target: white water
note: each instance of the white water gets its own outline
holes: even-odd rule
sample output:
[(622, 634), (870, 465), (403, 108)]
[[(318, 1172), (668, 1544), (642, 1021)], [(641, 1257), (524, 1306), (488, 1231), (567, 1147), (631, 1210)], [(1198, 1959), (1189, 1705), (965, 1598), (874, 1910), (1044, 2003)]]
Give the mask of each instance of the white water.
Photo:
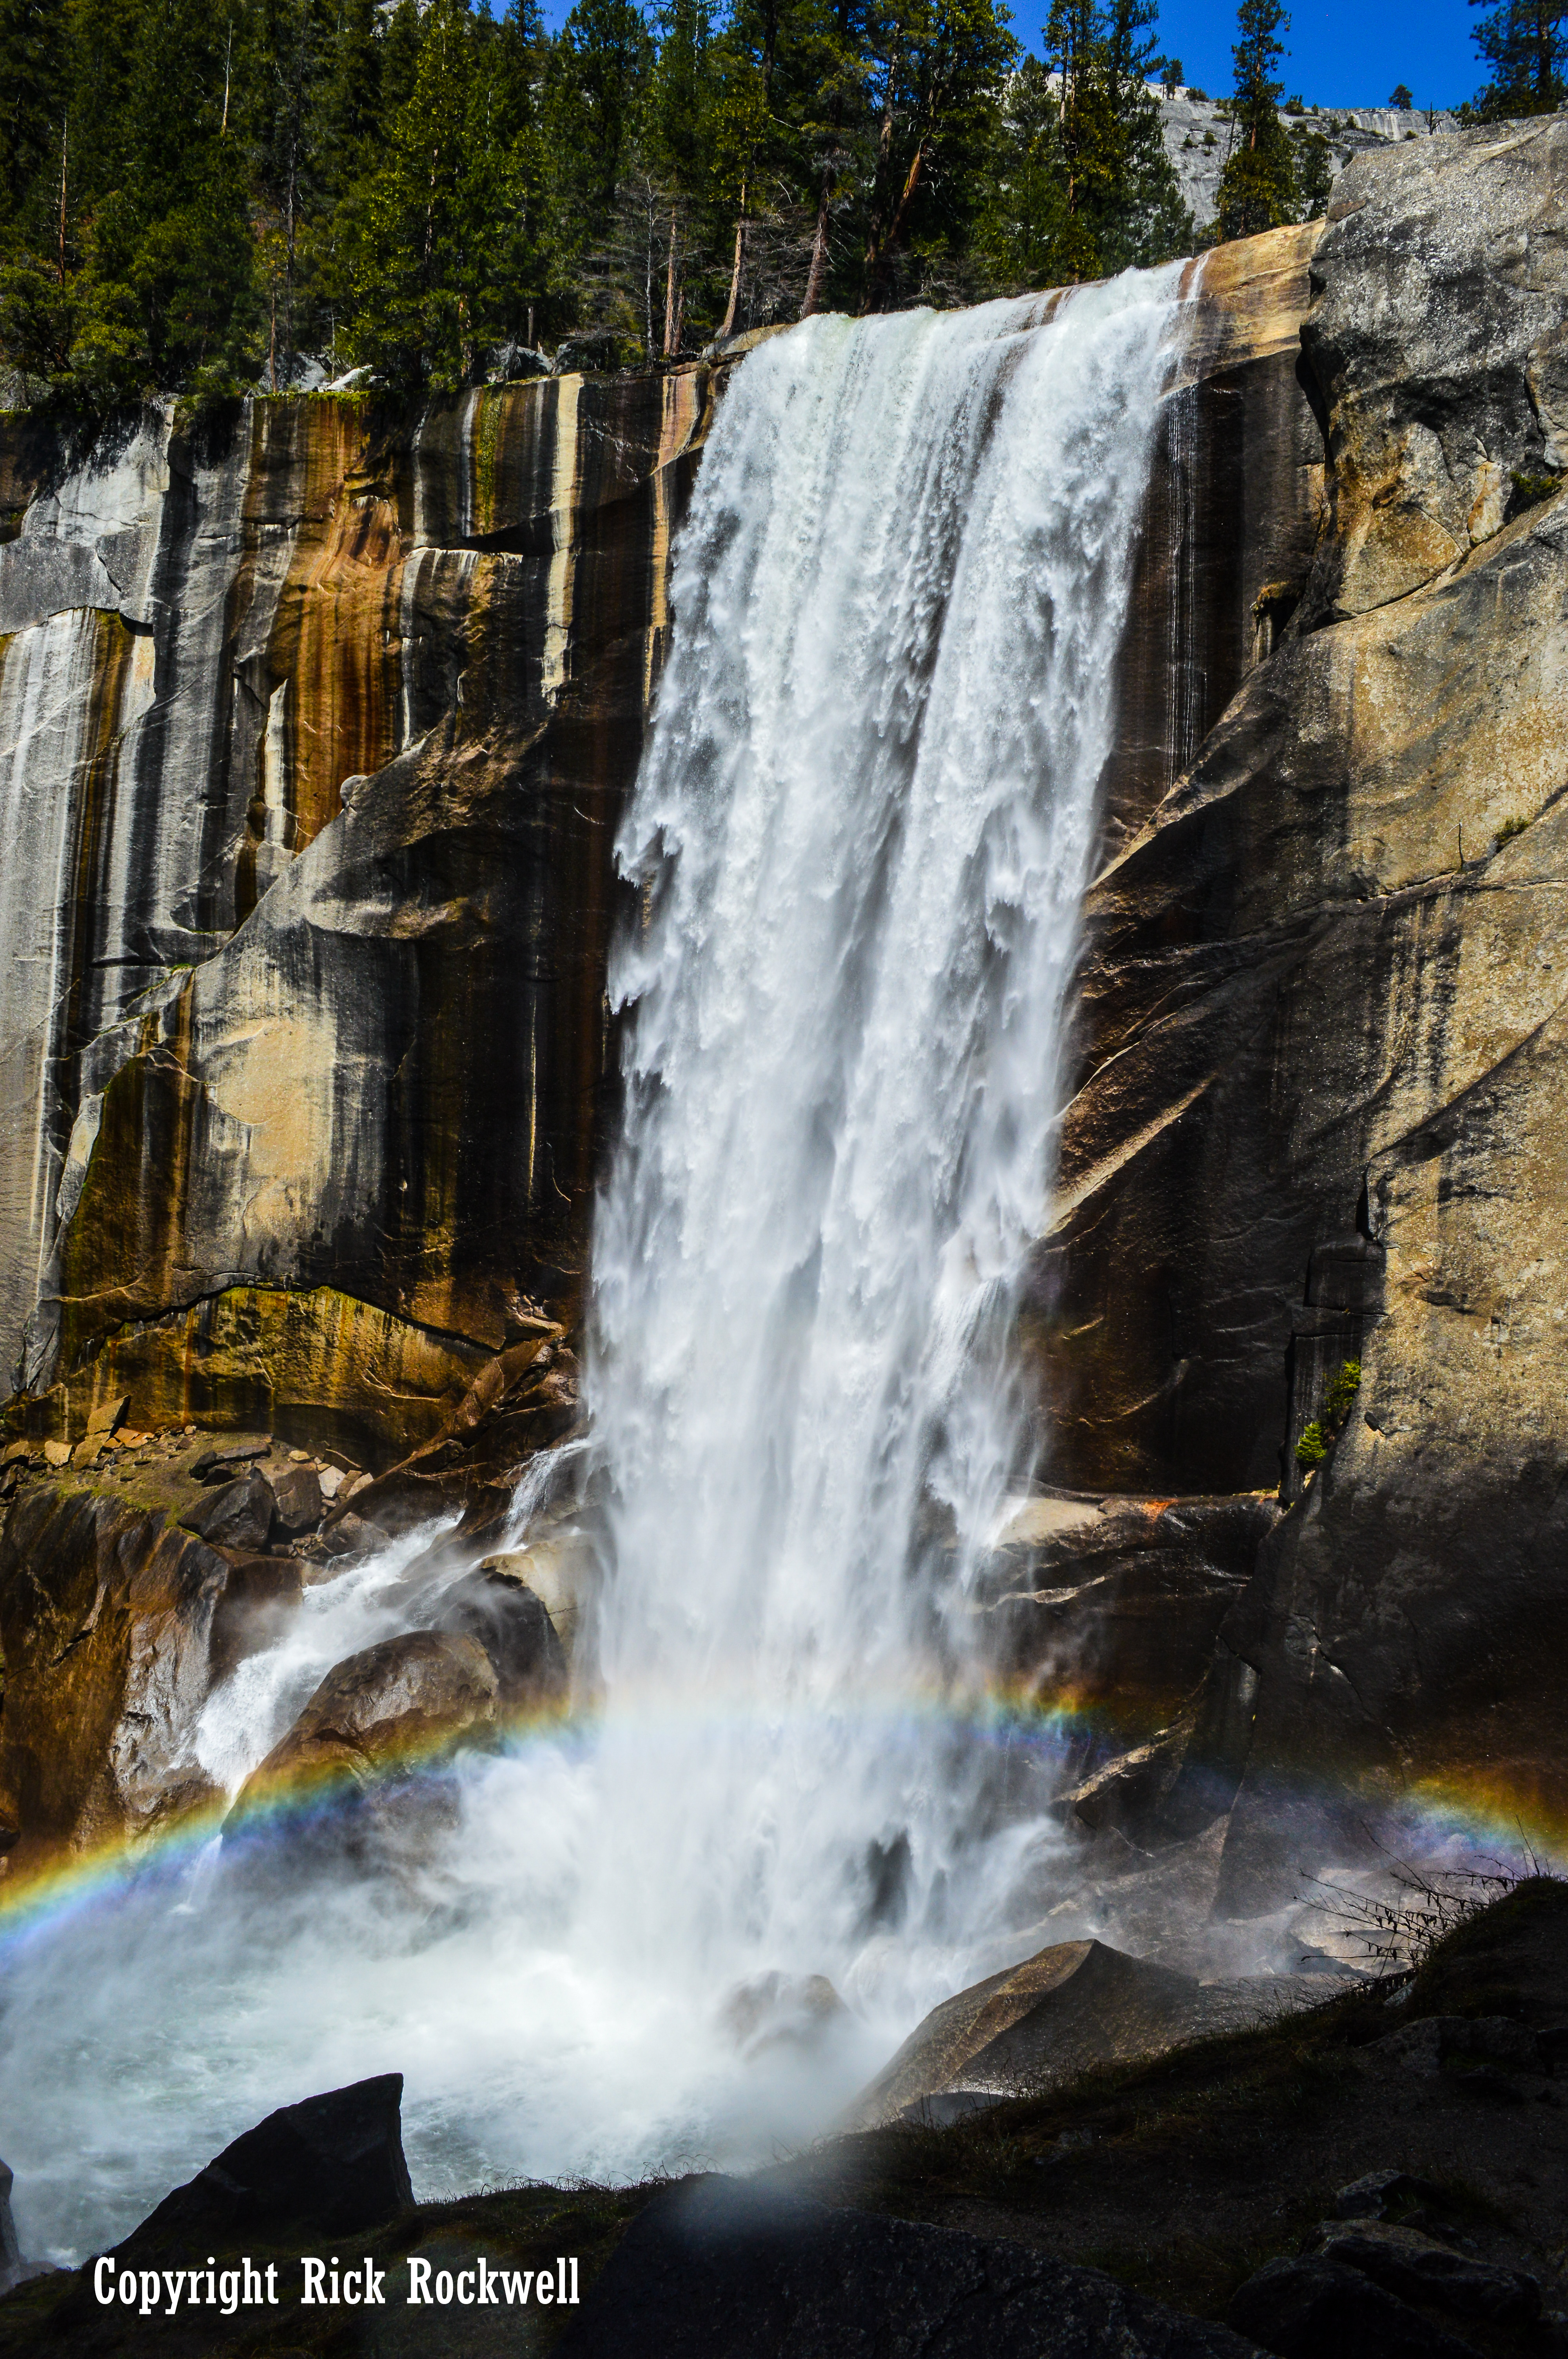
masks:
[[(1027, 1475), (1026, 1419), (1007, 1374), (1011, 1280), (1049, 1192), (1061, 1027), (1152, 430), (1175, 341), (1174, 274), (1082, 291), (1042, 328), (1029, 305), (859, 324), (825, 318), (755, 351), (725, 395), (676, 561), (674, 649), (622, 851), (644, 889), (645, 924), (615, 978), (630, 1018), (625, 1124), (595, 1240), (597, 1330), (589, 1379), (598, 1488), (609, 1496), (594, 1710), (573, 1731), (464, 1768), (460, 1826), (438, 1864), (412, 1878), (244, 1894), (214, 1872), (104, 1898), (11, 1951), (0, 2032), (0, 2106), (25, 2248), (67, 2252), (105, 2240), (268, 2107), (362, 2073), (401, 2067), (414, 2176), (427, 2193), (514, 2173), (622, 2175), (706, 2157), (741, 2161), (816, 2130), (989, 1941), (1037, 1911), (1050, 1856), (1047, 1769), (993, 1743), (963, 1603), (1005, 1487)], [(389, 1562), (319, 1592), (291, 1636), (210, 1701), (192, 1749), (231, 1786), (262, 1756), (327, 1663), (384, 1632)], [(837, 2038), (745, 2054), (720, 2017), (737, 1984), (767, 1973), (828, 1975), (854, 2013)]]

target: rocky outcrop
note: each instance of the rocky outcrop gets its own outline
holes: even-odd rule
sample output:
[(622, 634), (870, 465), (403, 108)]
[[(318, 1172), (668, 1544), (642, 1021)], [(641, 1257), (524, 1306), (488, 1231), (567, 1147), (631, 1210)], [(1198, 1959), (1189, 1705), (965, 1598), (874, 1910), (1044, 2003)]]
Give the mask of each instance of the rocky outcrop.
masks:
[(892, 2359), (961, 2359), (981, 2348), (1000, 2359), (1260, 2359), (1256, 2346), (1224, 2328), (1129, 2292), (1100, 2271), (1069, 2266), (1021, 2244), (810, 2202), (771, 2188), (716, 2178), (678, 2186), (650, 2201), (623, 2237), (559, 2345), (563, 2359), (612, 2359), (633, 2348), (646, 2359), (834, 2359), (848, 2351), (873, 2349)]
[(5, 1663), (5, 1711), (0, 1728), (0, 1809), (9, 1850), (21, 1858), (69, 1845), (79, 1849), (148, 1830), (211, 1795), (204, 1780), (182, 1767), (189, 1730), (208, 1688), (210, 1630), (230, 1571), (222, 1553), (168, 1524), (162, 1512), (84, 1486), (32, 1489), (9, 1510), (0, 1535), (0, 1642)]
[(251, 2233), (271, 2240), (293, 2229), (331, 2236), (384, 2225), (413, 2206), (413, 2194), (401, 2139), (402, 2073), (386, 2073), (279, 2109), (230, 2144), (188, 2184), (172, 2191), (114, 2253), (125, 2266), (158, 2255), (176, 2256), (212, 2241), (226, 2242)]
[(337, 1664), (321, 1681), (295, 1723), (244, 1783), (226, 1825), (237, 1832), (277, 1806), (312, 1808), (365, 1795), (390, 1777), (400, 1777), (447, 1756), (466, 1740), (488, 1738), (498, 1718), (499, 1680), (489, 1653), (476, 1638), (463, 1632), (413, 1631), (380, 1641)]
[[(169, 408), (80, 454), (20, 424), (0, 455), (12, 535), (0, 550), (1, 815), (14, 846), (0, 929), (10, 962), (0, 1003), (0, 1063), (15, 1109), (0, 1178), (7, 1279), (0, 1351), (21, 1355), (30, 1433), (75, 1440), (100, 1398), (126, 1394), (138, 1424), (248, 1425), (384, 1466), (447, 1428), (488, 1358), (531, 1332), (538, 1302), (569, 1315), (578, 1289), (605, 1099), (604, 962), (615, 900), (611, 846), (661, 663), (668, 548), (723, 369), (614, 380), (569, 377), (479, 391), (406, 419), (351, 397), (257, 402), (193, 425)], [(1239, 676), (1260, 586), (1296, 560), (1297, 523), (1280, 540), (1276, 471), (1295, 484), (1313, 428), (1291, 374), (1313, 231), (1281, 233), (1195, 272), (1192, 368), (1151, 505), (1143, 603), (1162, 629), (1139, 633), (1130, 707), (1144, 802), (1167, 788)], [(1205, 686), (1194, 701), (1184, 634), (1197, 632)], [(1234, 529), (1239, 481), (1250, 524)]]
[(1301, 356), (1325, 440), (1324, 520), (1312, 561), (1271, 593), (1277, 624), (1188, 769), (1106, 862), (1087, 899), (1081, 1021), (1082, 1080), (1066, 1114), (1055, 1225), (1037, 1257), (1033, 1332), (1054, 1417), (1060, 1479), (1085, 1487), (1301, 1491), (1292, 1448), (1346, 1362), (1360, 1363), (1360, 1387), (1326, 1464), (1262, 1550), (1259, 1574), (1225, 1621), (1184, 1776), (1196, 1821), (1230, 1811), (1221, 1909), (1272, 1905), (1310, 1843), (1325, 1792), (1354, 1795), (1348, 1819), (1422, 1777), (1549, 1815), (1562, 1805), (1562, 1704), (1547, 1669), (1568, 1636), (1560, 1521), (1568, 1443), (1560, 1378), (1563, 1103), (1562, 783), (1568, 775), (1568, 524), (1553, 473), (1563, 465), (1559, 377), (1568, 307), (1561, 211), (1568, 128), (1554, 119), (1425, 143), (1346, 172), (1315, 255)]
[[(196, 1719), (212, 1686), (240, 1661), (282, 1636), (325, 1551), (320, 1538), (297, 1515), (331, 1470), (297, 1462), (264, 1435), (235, 1439), (219, 1459), (197, 1434), (155, 1437), (124, 1428), (77, 1445), (77, 1464), (53, 1472), (37, 1452), (6, 1470), (20, 1482), (0, 1524), (0, 1642), (6, 1682), (0, 1723), (0, 1851), (10, 1868), (27, 1871), (53, 1854), (138, 1841), (220, 1810), (223, 1798), (194, 1763), (189, 1747)], [(239, 1530), (226, 1514), (234, 1494), (259, 1495), (262, 1511)], [(232, 1472), (237, 1462), (247, 1472), (231, 1483), (201, 1479)], [(289, 1527), (278, 1514), (283, 1499), (291, 1501)]]
[(966, 2096), (1037, 2093), (1101, 2062), (1151, 2054), (1193, 2034), (1200, 2019), (1199, 1985), (1191, 1979), (1092, 1940), (1055, 1944), (940, 2003), (918, 2026), (851, 2108), (850, 2125), (868, 2128), (900, 2118), (940, 2117), (936, 2101), (948, 2092)]

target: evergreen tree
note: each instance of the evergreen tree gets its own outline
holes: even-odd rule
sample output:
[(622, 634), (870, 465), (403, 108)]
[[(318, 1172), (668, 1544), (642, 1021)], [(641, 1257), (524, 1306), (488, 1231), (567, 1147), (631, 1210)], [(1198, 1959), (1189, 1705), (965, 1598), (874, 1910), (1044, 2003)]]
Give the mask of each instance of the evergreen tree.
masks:
[(1288, 23), (1282, 0), (1240, 0), (1238, 15), (1238, 41), (1234, 45), (1235, 94), (1230, 106), (1232, 145), (1221, 174), (1217, 198), (1219, 234), (1227, 239), (1247, 236), (1295, 220), (1298, 200), (1289, 136), (1280, 122), (1278, 108), (1283, 86), (1275, 74), (1284, 53), (1280, 35)]
[(59, 0), (0, 0), (0, 229), (25, 228), (41, 240), (49, 215), (50, 185), (59, 178), (68, 100), (65, 25)]
[(1151, 0), (1116, 0), (1103, 10), (1091, 0), (1056, 0), (1047, 24), (1048, 55), (1059, 77), (1055, 94), (1040, 69), (1015, 76), (1008, 96), (1002, 141), (1005, 168), (998, 174), (986, 241), (1002, 284), (1033, 288), (1078, 280), (1162, 260), (1191, 246), (1194, 228), (1164, 148), (1158, 102), (1147, 85), (1156, 63), (1152, 35), (1157, 13)]
[(1484, 121), (1556, 113), (1568, 100), (1568, 0), (1501, 0), (1501, 5), (1488, 5), (1488, 0), (1471, 0), (1471, 5), (1486, 10), (1471, 36), (1492, 77), (1469, 111)]
[(871, 91), (878, 120), (863, 266), (862, 309), (885, 309), (892, 295), (901, 252), (919, 240), (927, 251), (955, 243), (984, 202), (982, 161), (1000, 123), (1004, 76), (1017, 57), (1017, 44), (1007, 28), (1011, 13), (993, 0), (887, 0), (870, 21)]

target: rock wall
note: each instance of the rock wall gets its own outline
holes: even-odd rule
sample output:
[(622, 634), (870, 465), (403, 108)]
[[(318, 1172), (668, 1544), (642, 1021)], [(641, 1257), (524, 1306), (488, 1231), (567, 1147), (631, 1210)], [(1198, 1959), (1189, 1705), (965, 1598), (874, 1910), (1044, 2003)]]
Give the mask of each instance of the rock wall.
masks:
[[(1568, 507), (1555, 485), (1568, 463), (1568, 125), (1553, 120), (1430, 141), (1349, 168), (1315, 254), (1300, 349), (1327, 458), (1321, 527), (1310, 557), (1262, 601), (1258, 656), (1184, 775), (1105, 863), (1087, 900), (1080, 1085), (1066, 1115), (1056, 1224), (1037, 1258), (1034, 1331), (1056, 1417), (1058, 1477), (1084, 1488), (1231, 1492), (1279, 1483), (1299, 1502), (1263, 1547), (1260, 1572), (1228, 1618), (1164, 1832), (1230, 1810), (1222, 1900), (1263, 1906), (1302, 1844), (1298, 1814), (1349, 1787), (1356, 1808), (1422, 1782), (1547, 1825), (1564, 1805), (1562, 1700), (1552, 1667), (1568, 1635), (1564, 1513), (1565, 1172), (1563, 788), (1568, 782)], [(1351, 1415), (1305, 1495), (1292, 1449), (1346, 1360), (1364, 1369)]]
[[(28, 1432), (76, 1440), (95, 1405), (128, 1394), (135, 1424), (256, 1425), (382, 1464), (430, 1437), (535, 1306), (572, 1316), (603, 1122), (613, 836), (660, 665), (669, 544), (723, 371), (567, 379), (475, 393), (406, 419), (354, 399), (262, 400), (196, 423), (168, 408), (80, 454), (23, 420), (0, 434), (0, 496), (11, 538), (0, 549), (0, 821), (20, 850), (0, 886), (0, 1062), (16, 1113), (0, 1145), (1, 1350), (16, 1359)], [(1251, 242), (1193, 274), (1189, 363), (1152, 493), (1127, 704), (1130, 745), (1109, 823), (1124, 832), (1174, 778), (1245, 668), (1258, 586), (1295, 559), (1314, 429), (1292, 372), (1313, 230)]]
[(709, 409), (708, 371), (622, 382), (573, 378), (474, 393), (408, 421), (349, 399), (257, 401), (197, 423), (168, 408), (80, 455), (25, 421), (0, 433), (0, 492), (12, 536), (0, 549), (0, 828), (10, 849), (0, 884), (0, 1078), (11, 1113), (0, 1139), (0, 1352), (36, 1397), (32, 1430), (77, 1434), (94, 1398), (129, 1391), (140, 1420), (295, 1424), (383, 1460), (428, 1436), (532, 1297), (573, 1298), (601, 1125), (605, 952), (614, 902), (611, 839), (659, 662), (669, 538)]

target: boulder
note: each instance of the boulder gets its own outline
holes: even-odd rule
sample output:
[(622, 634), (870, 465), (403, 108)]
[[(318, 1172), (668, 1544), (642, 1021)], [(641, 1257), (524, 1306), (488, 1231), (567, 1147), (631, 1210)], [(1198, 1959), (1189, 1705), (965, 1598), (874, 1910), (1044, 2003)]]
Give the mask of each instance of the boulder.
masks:
[(819, 2050), (834, 2035), (852, 2024), (853, 2017), (829, 1979), (819, 1973), (798, 1977), (772, 1971), (750, 1978), (732, 1991), (720, 2009), (720, 2022), (739, 2050), (751, 2061), (780, 2049), (804, 2053)]
[(508, 1712), (555, 1703), (565, 1697), (568, 1682), (566, 1655), (543, 1601), (517, 1576), (493, 1569), (481, 1569), (460, 1578), (441, 1593), (434, 1620), (437, 1629), (469, 1635), (482, 1646), (497, 1675), (500, 1706)]
[(188, 1470), (191, 1479), (202, 1484), (215, 1485), (232, 1481), (255, 1461), (268, 1456), (272, 1439), (265, 1436), (260, 1439), (239, 1437), (215, 1447), (203, 1450), (191, 1462)]
[(1472, 2345), (1429, 2323), (1418, 2310), (1352, 2268), (1320, 2257), (1279, 2258), (1270, 2262), (1238, 2290), (1226, 2315), (1229, 2325), (1283, 2359), (1477, 2359)]
[(1541, 2284), (1527, 2273), (1476, 2259), (1408, 2226), (1381, 2221), (1325, 2223), (1317, 2248), (1325, 2262), (1357, 2270), (1390, 2292), (1411, 2300), (1436, 2304), (1447, 2314), (1493, 2321), (1499, 2325), (1529, 2324), (1541, 2314)]
[(325, 1504), (319, 1477), (315, 1468), (308, 1464), (290, 1466), (287, 1472), (273, 1479), (277, 1527), (290, 1538), (314, 1529), (321, 1521)]
[(1442, 2202), (1441, 2190), (1432, 2182), (1399, 2170), (1370, 2172), (1336, 2191), (1335, 2216), (1341, 2220), (1395, 2220), (1406, 2224), (1422, 2224), (1425, 2206)]
[(563, 2359), (847, 2359), (847, 2354), (874, 2353), (884, 2359), (1259, 2359), (1255, 2345), (1226, 2327), (1192, 2318), (1133, 2293), (1097, 2270), (1070, 2266), (1023, 2245), (795, 2200), (741, 2181), (710, 2179), (684, 2184), (653, 2199), (626, 2232), (556, 2348)]
[(215, 1547), (244, 1551), (261, 1551), (266, 1548), (275, 1522), (276, 1503), (273, 1489), (265, 1475), (254, 1466), (244, 1476), (223, 1484), (212, 1495), (180, 1518), (184, 1527)]
[(1098, 2063), (1154, 2052), (1195, 2033), (1203, 2017), (1198, 1983), (1092, 1940), (1057, 1944), (959, 1993), (930, 2012), (849, 2111), (849, 2125), (867, 2128), (890, 2120), (947, 2090), (1021, 2093), (1048, 2086)]
[(239, 1662), (275, 1645), (297, 1611), (303, 1589), (304, 1567), (297, 1559), (281, 1555), (227, 1554), (228, 1578), (214, 1607), (209, 1642), (211, 1669), (214, 1682), (226, 1677)]
[(224, 1826), (226, 1837), (278, 1801), (302, 1806), (366, 1796), (379, 1783), (440, 1761), (466, 1740), (490, 1739), (500, 1710), (500, 1680), (480, 1641), (461, 1632), (417, 1631), (386, 1639), (345, 1659), (327, 1674), (288, 1732), (246, 1781)]
[[(175, 2190), (112, 2252), (121, 2267), (168, 2261), (172, 2266), (200, 2265), (214, 2250), (297, 2236), (308, 2248), (390, 2223), (412, 2207), (414, 2200), (401, 2138), (400, 2108), (404, 2076), (395, 2072), (375, 2077), (280, 2108), (227, 2147), (188, 2183)], [(55, 2315), (61, 2325), (74, 2325), (97, 2314), (88, 2276), (83, 2275)]]

